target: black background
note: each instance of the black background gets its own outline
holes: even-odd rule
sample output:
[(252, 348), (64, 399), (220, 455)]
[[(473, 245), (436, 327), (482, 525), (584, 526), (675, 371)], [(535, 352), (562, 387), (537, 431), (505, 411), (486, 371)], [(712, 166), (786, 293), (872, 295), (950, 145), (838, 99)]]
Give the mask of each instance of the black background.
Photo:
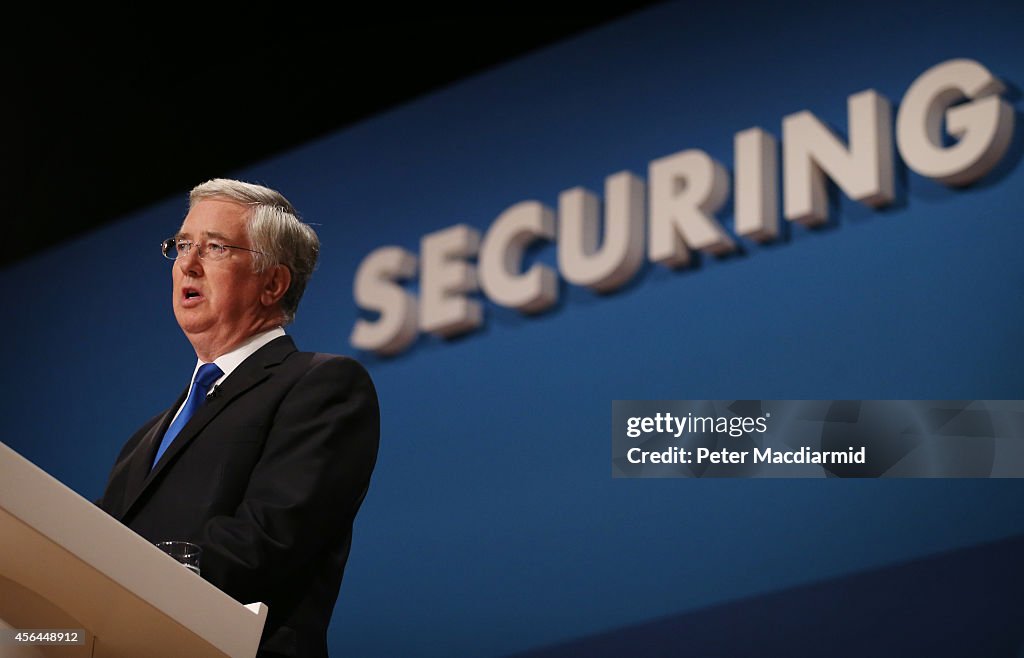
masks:
[(581, 10), (493, 11), (486, 15), (433, 13), (419, 18), (396, 9), (366, 17), (349, 16), (345, 5), (323, 5), (324, 9), (240, 9), (232, 15), (169, 5), (156, 10), (151, 5), (104, 16), (87, 9), (69, 10), (41, 5), (33, 15), (7, 21), (1, 52), (4, 70), (2, 168), (7, 223), (1, 265), (6, 266), (47, 247), (191, 187), (339, 129), (542, 47), (577, 36), (656, 2), (598, 3)]

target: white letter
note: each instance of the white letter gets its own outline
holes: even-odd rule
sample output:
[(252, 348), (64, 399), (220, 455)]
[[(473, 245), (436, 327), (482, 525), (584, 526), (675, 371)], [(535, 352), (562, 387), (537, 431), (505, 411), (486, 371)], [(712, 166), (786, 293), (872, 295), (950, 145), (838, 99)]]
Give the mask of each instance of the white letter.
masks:
[[(913, 82), (903, 98), (897, 117), (896, 131), (900, 152), (908, 167), (920, 174), (952, 186), (967, 185), (988, 173), (1002, 158), (1010, 144), (1014, 126), (1014, 109), (999, 96), (1005, 90), (1004, 85), (979, 63), (966, 59), (954, 59), (932, 67)], [(943, 117), (948, 133), (958, 140), (956, 144), (944, 147), (942, 137)], [(950, 106), (966, 98), (972, 101), (955, 107)]]
[(734, 138), (735, 176), (734, 186), (735, 228), (737, 234), (761, 242), (769, 242), (778, 236), (777, 161), (777, 142), (772, 135), (759, 128), (751, 128), (736, 134)]
[(354, 284), (354, 298), (361, 308), (379, 311), (381, 316), (374, 322), (358, 319), (350, 336), (350, 342), (354, 347), (387, 355), (395, 354), (406, 348), (416, 338), (416, 298), (393, 281), (413, 277), (416, 270), (416, 256), (398, 247), (380, 247), (365, 257), (357, 272)]
[(537, 238), (553, 239), (555, 235), (554, 214), (550, 209), (535, 201), (523, 201), (508, 208), (496, 219), (486, 234), (478, 259), (480, 286), (491, 300), (500, 305), (515, 308), (525, 313), (536, 313), (553, 305), (557, 299), (557, 274), (550, 268), (536, 263), (526, 272), (520, 273), (524, 249)]
[(457, 225), (424, 236), (421, 241), (420, 304), (420, 329), (442, 337), (449, 337), (475, 329), (482, 324), (482, 311), (480, 302), (468, 299), (463, 293), (477, 291), (476, 269), (470, 264), (458, 259), (475, 255), (479, 246), (479, 232), (467, 225)]
[(690, 259), (687, 247), (718, 255), (733, 251), (736, 245), (712, 216), (727, 199), (729, 191), (729, 176), (725, 168), (701, 150), (688, 150), (650, 162), (649, 168), (650, 202), (650, 218), (648, 256), (650, 260), (674, 267), (686, 265)]
[(642, 264), (644, 256), (644, 203), (645, 185), (639, 178), (628, 172), (620, 172), (607, 178), (605, 182), (605, 203), (604, 236), (600, 250), (598, 248), (599, 202), (593, 194), (580, 187), (564, 191), (559, 197), (558, 219), (559, 223), (557, 249), (559, 269), (564, 278), (574, 284), (588, 287), (599, 292), (610, 292), (625, 284), (637, 271)]
[(886, 205), (894, 199), (894, 182), (890, 102), (872, 89), (848, 97), (849, 149), (844, 146), (831, 130), (807, 110), (784, 117), (783, 124), (784, 183), (785, 218), (811, 226), (823, 223), (828, 217), (825, 173), (851, 198), (874, 207)]

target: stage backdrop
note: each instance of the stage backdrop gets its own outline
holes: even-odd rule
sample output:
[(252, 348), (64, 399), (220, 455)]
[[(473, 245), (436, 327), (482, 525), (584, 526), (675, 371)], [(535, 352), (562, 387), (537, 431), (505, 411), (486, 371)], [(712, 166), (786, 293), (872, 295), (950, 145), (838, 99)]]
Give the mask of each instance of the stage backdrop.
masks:
[[(382, 444), (377, 469), (360, 518), (329, 641), (334, 653), (363, 656), (500, 656), (1017, 535), (1024, 533), (1024, 481), (1017, 479), (612, 479), (610, 457), (612, 400), (841, 399), (1016, 399), (1024, 397), (1024, 293), (1021, 86), (1024, 81), (1024, 4), (1005, 2), (888, 3), (873, 1), (847, 4), (669, 3), (556, 45), (244, 170), (206, 172), (264, 183), (282, 191), (322, 235), (322, 260), (290, 331), (302, 349), (352, 354), (367, 364), (382, 403)], [(175, 232), (186, 210), (186, 191), (1, 272), (9, 303), (3, 339), (4, 442), (88, 498), (98, 497), (117, 451), (133, 430), (176, 398), (189, 379), (195, 360), (170, 311), (170, 264), (160, 256), (158, 243)], [(352, 288), (362, 261), (380, 247), (396, 246), (420, 261), (401, 287), (420, 302), (424, 236), (463, 224), (496, 249), (498, 219), (521, 202), (540, 230), (559, 225), (559, 196), (581, 185), (603, 202), (607, 177), (628, 170), (645, 189), (641, 218), (649, 225), (652, 164), (688, 150), (702, 151), (696, 171), (712, 171), (705, 208), (723, 227), (704, 243), (735, 246), (718, 255), (694, 249), (688, 266), (672, 269), (644, 254), (635, 273), (604, 294), (567, 281), (558, 268), (557, 239), (526, 243), (518, 270), (545, 266), (557, 276), (554, 303), (531, 315), (497, 303), (484, 290), (465, 294), (483, 313), (478, 328), (447, 339), (420, 331), (392, 357), (354, 348), (349, 339), (358, 320), (373, 323), (379, 313), (357, 306)], [(769, 137), (758, 163), (778, 161), (775, 208), (784, 213), (784, 122), (804, 110), (843, 145), (854, 138), (848, 98), (873, 89), (857, 115), (877, 119), (872, 138), (892, 141), (892, 193), (871, 205), (828, 183), (825, 222), (813, 227), (779, 217), (778, 238), (764, 243), (737, 229), (735, 134), (759, 126)], [(953, 188), (911, 168), (896, 135), (897, 116), (910, 85), (934, 66), (956, 59), (972, 60), (1002, 82), (1014, 125), (1010, 145), (979, 181)], [(477, 255), (471, 231), (455, 231), (455, 250)]]

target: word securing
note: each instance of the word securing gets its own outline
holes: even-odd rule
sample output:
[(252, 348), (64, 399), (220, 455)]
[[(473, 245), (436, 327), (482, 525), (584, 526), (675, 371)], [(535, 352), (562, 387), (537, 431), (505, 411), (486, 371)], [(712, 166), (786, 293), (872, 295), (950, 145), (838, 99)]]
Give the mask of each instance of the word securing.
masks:
[[(646, 259), (673, 269), (688, 265), (693, 250), (720, 256), (738, 250), (736, 240), (714, 216), (729, 198), (730, 176), (725, 167), (700, 149), (688, 149), (649, 162), (647, 182), (627, 170), (609, 176), (605, 182), (603, 234), (599, 236), (599, 197), (579, 186), (559, 194), (557, 214), (543, 203), (531, 199), (514, 204), (498, 215), (484, 235), (463, 223), (424, 235), (420, 257), (396, 245), (377, 248), (362, 260), (355, 277), (354, 296), (359, 308), (377, 314), (376, 319), (357, 319), (349, 340), (355, 348), (390, 356), (404, 351), (421, 331), (448, 338), (481, 328), (484, 320), (482, 302), (469, 296), (480, 290), (492, 303), (537, 315), (557, 303), (558, 278), (606, 294), (628, 283)], [(844, 140), (807, 110), (782, 118), (782, 211), (786, 220), (813, 227), (828, 220), (827, 183), (831, 180), (849, 198), (878, 209), (895, 201), (894, 143), (903, 162), (914, 172), (955, 188), (978, 180), (998, 165), (1012, 141), (1014, 109), (1002, 96), (1006, 86), (977, 61), (956, 58), (936, 65), (916, 78), (902, 97), (893, 127), (891, 101), (872, 89), (847, 97), (848, 140)], [(737, 237), (765, 244), (779, 235), (779, 161), (776, 137), (757, 126), (734, 134), (734, 232)], [(524, 253), (530, 244), (556, 240), (558, 271), (538, 262), (523, 270)], [(419, 298), (401, 284), (416, 277), (418, 268)]]

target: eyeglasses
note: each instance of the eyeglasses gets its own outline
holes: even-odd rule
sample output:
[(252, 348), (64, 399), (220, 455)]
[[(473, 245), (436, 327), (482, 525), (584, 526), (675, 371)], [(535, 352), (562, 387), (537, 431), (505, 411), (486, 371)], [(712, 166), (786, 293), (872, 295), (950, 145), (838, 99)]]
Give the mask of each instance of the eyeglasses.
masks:
[(194, 245), (198, 250), (198, 258), (210, 261), (216, 261), (224, 259), (228, 254), (230, 249), (238, 249), (264, 255), (263, 252), (239, 246), (225, 245), (214, 242), (199, 243), (181, 239), (169, 238), (161, 243), (161, 250), (165, 258), (172, 260), (188, 255)]

